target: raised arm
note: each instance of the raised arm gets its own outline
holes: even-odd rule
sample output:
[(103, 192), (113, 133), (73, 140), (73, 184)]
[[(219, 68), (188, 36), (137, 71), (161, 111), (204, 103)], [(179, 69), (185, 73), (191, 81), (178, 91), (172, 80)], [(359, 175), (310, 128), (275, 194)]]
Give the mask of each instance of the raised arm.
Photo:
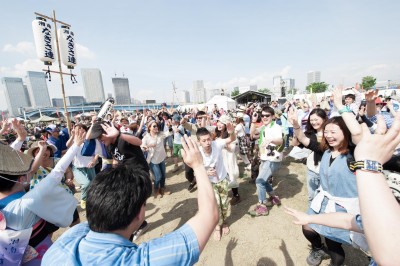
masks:
[(38, 144), (39, 148), (39, 152), (37, 154), (34, 159), (34, 161), (31, 168), (30, 175), (33, 175), (39, 168), (42, 163), (43, 159), (43, 155), (44, 155), (47, 149), (47, 143), (44, 141), (39, 141)]
[(193, 169), (196, 176), (196, 180), (198, 189), (198, 208), (199, 210), (195, 216), (190, 219), (187, 223), (193, 230), (195, 232), (201, 253), (204, 249), (210, 236), (218, 222), (218, 211), (215, 196), (204, 166), (202, 156), (197, 146), (188, 136), (184, 135), (184, 141), (182, 141), (183, 150), (182, 151), (182, 156), (185, 163)]
[(70, 138), (68, 140), (66, 144), (67, 148), (70, 148), (74, 142), (75, 129), (77, 129), (77, 127), (75, 127), (75, 128), (71, 130)]
[(289, 122), (293, 125), (293, 130), (296, 137), (298, 141), (304, 145), (306, 147), (308, 147), (310, 143), (310, 139), (304, 134), (298, 122), (298, 115), (296, 109), (292, 108), (289, 108), (288, 112), (288, 118)]
[[(393, 194), (387, 184), (385, 177), (382, 173), (362, 170), (357, 170), (356, 175), (358, 192), (359, 196), (361, 213), (363, 220), (364, 231), (373, 257), (379, 265), (397, 265), (400, 261), (400, 252), (398, 252), (398, 242), (400, 238), (400, 207)], [(356, 161), (365, 160), (369, 160), (376, 161), (383, 164), (390, 159), (396, 147), (400, 142), (400, 115), (397, 115), (392, 126), (385, 135), (379, 134), (371, 135), (366, 125), (362, 124), (363, 135), (361, 140), (356, 147), (354, 154)], [(378, 125), (385, 122), (380, 118)]]
[(375, 101), (377, 99), (379, 92), (379, 90), (370, 90), (365, 93), (365, 98), (367, 102), (366, 109), (367, 107), (367, 117), (371, 118), (373, 116), (377, 113)]
[(236, 140), (236, 135), (234, 129), (235, 129), (232, 123), (228, 122), (226, 125), (226, 128), (229, 135), (229, 138), (225, 139), (226, 143), (226, 145), (227, 145)]
[(352, 136), (352, 143), (357, 144), (360, 140), (362, 136), (362, 130), (360, 125), (356, 119), (355, 115), (349, 107), (343, 105), (342, 102), (342, 89), (340, 88), (336, 88), (333, 92), (334, 100), (334, 104), (338, 111), (341, 112), (341, 115)]
[(285, 207), (285, 212), (295, 218), (293, 221), (294, 224), (300, 225), (315, 224), (324, 225), (329, 227), (338, 228), (357, 232), (362, 233), (364, 232), (357, 226), (354, 214), (334, 212), (336, 213), (326, 213), (314, 215), (308, 215), (308, 214), (291, 208)]

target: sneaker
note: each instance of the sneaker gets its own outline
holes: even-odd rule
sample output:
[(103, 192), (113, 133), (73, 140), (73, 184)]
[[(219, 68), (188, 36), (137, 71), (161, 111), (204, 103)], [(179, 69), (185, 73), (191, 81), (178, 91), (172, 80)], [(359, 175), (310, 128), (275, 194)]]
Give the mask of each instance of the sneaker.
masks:
[(147, 231), (149, 227), (149, 223), (148, 225), (147, 221), (144, 221), (137, 231), (133, 233), (133, 241), (137, 240), (137, 239)]
[(179, 166), (177, 165), (175, 165), (173, 171), (172, 172), (174, 173), (178, 171), (179, 170)]
[(80, 206), (84, 211), (86, 208), (86, 201), (85, 200), (81, 200), (80, 202)]
[(249, 164), (243, 169), (250, 171), (251, 171), (251, 164)]
[(275, 205), (280, 206), (281, 204), (281, 202), (278, 196), (273, 196), (269, 197), (269, 198), (265, 204), (268, 207), (273, 207), (273, 205)]
[(261, 203), (257, 204), (254, 210), (249, 212), (251, 214), (249, 215), (256, 216), (265, 216), (269, 214), (268, 207), (263, 204), (259, 204)]
[(238, 196), (234, 196), (230, 201), (230, 205), (233, 206), (234, 206), (241, 202), (241, 199), (239, 194)]
[(309, 256), (308, 256), (306, 261), (308, 265), (313, 266), (321, 265), (320, 264), (324, 258), (325, 259), (329, 258), (329, 255), (325, 252), (323, 248), (319, 248), (321, 249), (312, 249), (310, 252)]
[(192, 184), (191, 182), (188, 188), (188, 191), (191, 192), (193, 192), (196, 185), (196, 182), (193, 182)]

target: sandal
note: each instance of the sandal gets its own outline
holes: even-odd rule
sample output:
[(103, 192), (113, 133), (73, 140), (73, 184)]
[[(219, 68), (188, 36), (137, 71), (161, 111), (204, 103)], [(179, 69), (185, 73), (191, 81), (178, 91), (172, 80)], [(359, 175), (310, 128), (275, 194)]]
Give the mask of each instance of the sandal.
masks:
[(230, 233), (230, 229), (228, 225), (227, 224), (223, 224), (222, 227), (222, 234), (225, 236), (229, 234)]
[(215, 241), (220, 241), (221, 239), (221, 227), (217, 227), (219, 228), (215, 228), (214, 233), (214, 235), (213, 236)]

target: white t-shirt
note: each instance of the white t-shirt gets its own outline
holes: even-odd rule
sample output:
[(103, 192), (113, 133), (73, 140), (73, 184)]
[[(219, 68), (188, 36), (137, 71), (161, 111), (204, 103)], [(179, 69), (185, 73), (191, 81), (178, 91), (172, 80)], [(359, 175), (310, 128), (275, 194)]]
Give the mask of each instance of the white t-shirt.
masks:
[[(263, 133), (262, 139), (262, 143), (260, 149), (261, 160), (267, 160), (273, 162), (281, 162), (283, 158), (283, 157), (282, 153), (277, 151), (276, 149), (276, 145), (271, 143), (269, 145), (275, 148), (272, 152), (271, 149), (267, 149), (268, 144), (266, 142), (267, 139), (273, 139), (282, 138), (282, 128), (277, 124), (274, 121), (267, 125), (268, 126), (263, 126), (264, 130), (261, 129), (262, 135)], [(261, 135), (260, 133), (260, 137), (261, 139)]]
[(240, 123), (236, 125), (235, 130), (236, 134), (238, 137), (242, 137), (245, 136), (245, 129), (242, 123)]
[[(174, 139), (173, 143), (176, 144), (182, 144), (181, 139), (183, 135), (181, 134), (184, 134), (184, 129), (182, 125), (177, 126), (173, 126), (174, 138)], [(180, 132), (175, 132), (176, 129), (180, 130), (178, 131)]]
[(146, 134), (143, 138), (142, 143), (143, 146), (151, 146), (155, 145), (155, 147), (153, 147), (149, 148), (149, 151), (148, 156), (151, 156), (150, 161), (154, 164), (158, 164), (165, 160), (166, 156), (165, 147), (164, 149), (163, 141), (166, 136), (163, 132), (162, 132), (156, 135), (156, 137), (152, 137), (150, 134)]
[(222, 151), (225, 146), (226, 142), (225, 140), (221, 139), (216, 139), (218, 140), (212, 141), (211, 148), (211, 153), (209, 156), (205, 154), (202, 147), (200, 147), (200, 151), (203, 157), (203, 163), (206, 169), (207, 170), (214, 167), (217, 173), (217, 176), (213, 177), (209, 176), (210, 181), (213, 183), (218, 183), (226, 178), (226, 177), (228, 173), (225, 167), (223, 162)]
[(83, 156), (81, 155), (81, 151), (83, 147), (84, 144), (81, 144), (78, 149), (79, 149), (78, 153), (77, 154), (74, 158), (73, 161), (73, 165), (78, 168), (88, 167), (88, 164), (92, 161), (94, 156)]

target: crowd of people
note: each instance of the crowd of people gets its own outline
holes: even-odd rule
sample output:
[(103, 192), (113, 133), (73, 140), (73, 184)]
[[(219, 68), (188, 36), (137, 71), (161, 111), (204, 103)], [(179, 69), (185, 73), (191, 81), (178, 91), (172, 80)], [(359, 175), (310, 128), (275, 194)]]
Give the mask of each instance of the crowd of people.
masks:
[[(146, 110), (133, 112), (113, 111), (101, 119), (94, 115), (89, 119), (76, 119), (69, 132), (65, 124), (36, 125), (29, 127), (17, 119), (3, 120), (0, 132), (2, 139), (0, 146), (0, 247), (0, 262), (11, 265), (96, 265), (143, 264), (166, 265), (191, 265), (197, 262), (210, 237), (216, 242), (231, 232), (227, 219), (229, 206), (239, 205), (242, 200), (238, 179), (242, 170), (251, 175), (250, 183), (257, 189), (258, 200), (249, 211), (250, 216), (261, 217), (267, 215), (274, 205), (281, 206), (281, 200), (274, 190), (274, 178), (286, 158), (293, 157), (304, 162), (307, 172), (306, 180), (308, 209), (306, 213), (285, 206), (287, 213), (294, 217), (294, 223), (302, 225), (303, 234), (312, 246), (309, 256), (305, 259), (308, 265), (319, 265), (323, 259), (331, 258), (331, 265), (343, 265), (345, 258), (343, 244), (356, 246), (372, 256), (371, 265), (397, 265), (400, 261), (396, 245), (400, 235), (400, 164), (399, 160), (400, 126), (399, 104), (391, 99), (381, 99), (377, 90), (361, 93), (357, 87), (350, 90), (335, 89), (330, 96), (319, 101), (294, 99), (281, 104), (275, 101), (268, 103), (248, 103), (240, 105), (234, 110), (224, 110), (218, 107), (183, 110), (168, 109), (165, 103), (160, 110)], [(177, 174), (181, 168), (188, 182), (188, 191), (198, 193), (198, 212), (179, 229), (164, 236), (139, 245), (133, 243), (150, 227), (145, 218), (146, 201), (150, 196), (162, 201), (173, 192), (168, 189), (166, 163), (174, 164), (171, 174)], [(71, 227), (54, 244), (50, 238), (58, 227)], [(80, 223), (78, 207), (86, 211), (87, 222)], [(75, 201), (74, 193), (81, 191), (80, 202)], [(239, 169), (239, 160), (244, 164)]]

